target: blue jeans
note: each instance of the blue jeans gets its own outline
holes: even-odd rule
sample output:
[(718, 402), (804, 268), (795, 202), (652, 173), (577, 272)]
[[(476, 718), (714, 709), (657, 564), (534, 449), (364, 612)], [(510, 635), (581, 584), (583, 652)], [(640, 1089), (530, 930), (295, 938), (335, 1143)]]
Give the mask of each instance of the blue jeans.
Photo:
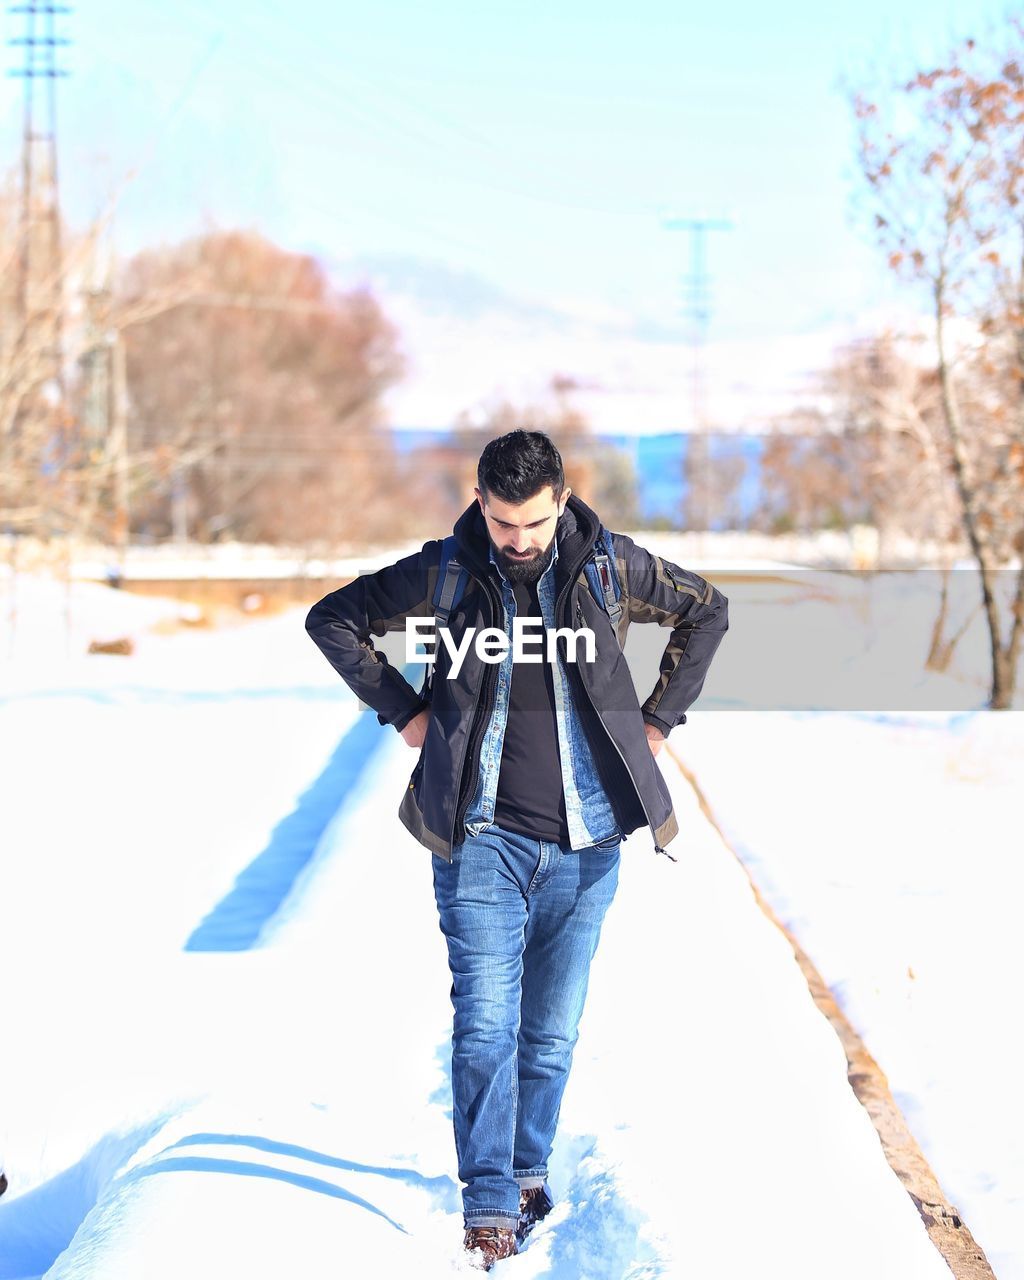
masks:
[(590, 967), (605, 915), (617, 888), (620, 853), (620, 836), (578, 850), (514, 833), (493, 824), (477, 836), (470, 834), (454, 848), (451, 862), (433, 854), (433, 877), (440, 928), (447, 941), (454, 1015), (452, 1050), (453, 1123), (466, 1226), (516, 1225), (522, 1188), (543, 1185), (586, 994)]

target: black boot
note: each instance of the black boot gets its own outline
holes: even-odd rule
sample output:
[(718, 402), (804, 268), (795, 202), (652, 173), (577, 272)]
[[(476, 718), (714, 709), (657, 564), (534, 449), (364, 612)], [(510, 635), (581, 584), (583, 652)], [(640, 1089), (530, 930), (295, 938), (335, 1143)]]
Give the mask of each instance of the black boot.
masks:
[(516, 1229), (516, 1238), (521, 1245), (537, 1222), (543, 1219), (553, 1209), (553, 1201), (546, 1183), (540, 1186), (525, 1188), (521, 1191), (519, 1224)]

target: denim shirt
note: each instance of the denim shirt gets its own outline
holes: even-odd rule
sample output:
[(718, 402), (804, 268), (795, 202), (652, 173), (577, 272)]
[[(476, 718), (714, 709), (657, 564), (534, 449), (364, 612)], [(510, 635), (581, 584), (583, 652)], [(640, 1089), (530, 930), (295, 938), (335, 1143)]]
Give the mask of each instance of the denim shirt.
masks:
[[(571, 849), (580, 850), (619, 833), (619, 827), (596, 768), (593, 755), (576, 708), (561, 654), (551, 663), (560, 764)], [(479, 776), (476, 791), (465, 816), (465, 827), (471, 834), (478, 834), (493, 824), (503, 742), (507, 722), (513, 662), (511, 642), (516, 605), (513, 589), (497, 562), (492, 545), (488, 554), (502, 580), (502, 596), (509, 647), (499, 666), (495, 704), (481, 747)], [(557, 537), (553, 544), (550, 562), (536, 585), (545, 631), (555, 629), (555, 604), (554, 565), (558, 557)]]

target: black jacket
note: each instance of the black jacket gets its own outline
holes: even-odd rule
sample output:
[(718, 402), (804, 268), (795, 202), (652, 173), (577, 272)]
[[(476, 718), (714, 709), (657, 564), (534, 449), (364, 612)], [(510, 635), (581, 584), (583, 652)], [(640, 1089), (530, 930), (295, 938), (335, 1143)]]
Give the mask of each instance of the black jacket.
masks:
[[(618, 632), (588, 588), (584, 566), (602, 525), (596, 513), (572, 493), (556, 528), (559, 555), (555, 565), (556, 625), (595, 631), (596, 661), (565, 662), (572, 693), (623, 836), (649, 824), (658, 851), (679, 833), (670, 793), (644, 733), (645, 720), (667, 733), (686, 720), (686, 711), (700, 693), (709, 665), (728, 627), (726, 597), (703, 578), (647, 551), (624, 534), (611, 533), (622, 596)], [(477, 780), (480, 747), (493, 707), (499, 664), (482, 662), (471, 644), (457, 678), (448, 680), (449, 660), (444, 646), (438, 643), (428, 702), (372, 644), (371, 636), (404, 629), (407, 617), (433, 617), (432, 600), (439, 569), (441, 541), (432, 539), (417, 552), (331, 592), (311, 608), (304, 623), (310, 636), (356, 695), (376, 711), (379, 722), (400, 730), (422, 709), (431, 706), (426, 738), (398, 811), (404, 826), (430, 851), (450, 861), (452, 848), (466, 838), (462, 825)], [(471, 576), (447, 624), (456, 643), (466, 627), (504, 626), (500, 592), (489, 557), (489, 536), (476, 499), (453, 526), (461, 559)], [(673, 628), (661, 660), (658, 683), (641, 707), (621, 648), (631, 622), (653, 622)]]

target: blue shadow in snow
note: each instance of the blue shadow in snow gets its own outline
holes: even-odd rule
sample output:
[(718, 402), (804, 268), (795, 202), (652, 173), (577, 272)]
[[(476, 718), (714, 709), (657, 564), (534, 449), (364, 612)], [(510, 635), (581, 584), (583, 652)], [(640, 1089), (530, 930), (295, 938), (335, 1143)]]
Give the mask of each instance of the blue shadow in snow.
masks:
[[(193, 931), (183, 949), (195, 952), (227, 952), (248, 950), (255, 946), (262, 929), (281, 907), (299, 874), (310, 860), (328, 823), (354, 793), (360, 780), (375, 755), (395, 732), (390, 726), (381, 726), (372, 710), (364, 708), (336, 748), (324, 770), (301, 797), (297, 807), (276, 825), (269, 843), (238, 876), (233, 887)], [(402, 674), (422, 672), (422, 665), (407, 664)]]
[(404, 1182), (427, 1192), (437, 1205), (451, 1211), (458, 1205), (458, 1188), (449, 1176), (427, 1177), (413, 1169), (397, 1167), (371, 1165), (327, 1154), (310, 1148), (257, 1135), (201, 1132), (187, 1135), (160, 1153), (161, 1159), (169, 1152), (190, 1146), (209, 1145), (243, 1146), (270, 1154), (286, 1155), (330, 1168), (360, 1173), (367, 1173)]
[(163, 1149), (144, 1164), (115, 1177), (117, 1170), (167, 1122), (163, 1115), (147, 1125), (124, 1135), (107, 1135), (75, 1164), (43, 1184), (0, 1205), (0, 1280), (27, 1280), (45, 1275), (68, 1246), (87, 1216), (100, 1200), (114, 1196), (120, 1188), (156, 1174), (176, 1172), (203, 1172), (267, 1178), (351, 1203), (379, 1217), (405, 1235), (408, 1230), (378, 1206), (332, 1182), (306, 1174), (251, 1161), (220, 1158), (214, 1155), (171, 1155), (193, 1145), (245, 1147), (258, 1151), (286, 1156), (338, 1170), (379, 1175), (426, 1191), (435, 1205), (450, 1213), (457, 1211), (461, 1204), (457, 1185), (447, 1176), (427, 1177), (410, 1168), (371, 1165), (325, 1154), (312, 1148), (255, 1135), (202, 1132), (187, 1135)]
[(128, 1133), (108, 1135), (95, 1144), (82, 1158), (44, 1183), (10, 1199), (11, 1191), (0, 1201), (0, 1280), (19, 1280), (43, 1276), (68, 1247), (79, 1228), (118, 1168), (156, 1134), (167, 1118), (163, 1116)]
[(444, 1114), (449, 1121), (453, 1120), (453, 1088), (451, 1074), (451, 1063), (452, 1043), (450, 1036), (435, 1048), (435, 1057), (444, 1074), (444, 1079), (429, 1096), (428, 1103), (442, 1108)]
[(134, 1182), (142, 1178), (169, 1172), (205, 1172), (267, 1178), (355, 1204), (382, 1218), (398, 1231), (408, 1235), (407, 1230), (382, 1210), (364, 1199), (332, 1183), (306, 1175), (251, 1162), (199, 1157), (159, 1158), (151, 1164), (137, 1168), (123, 1178), (122, 1183)]

